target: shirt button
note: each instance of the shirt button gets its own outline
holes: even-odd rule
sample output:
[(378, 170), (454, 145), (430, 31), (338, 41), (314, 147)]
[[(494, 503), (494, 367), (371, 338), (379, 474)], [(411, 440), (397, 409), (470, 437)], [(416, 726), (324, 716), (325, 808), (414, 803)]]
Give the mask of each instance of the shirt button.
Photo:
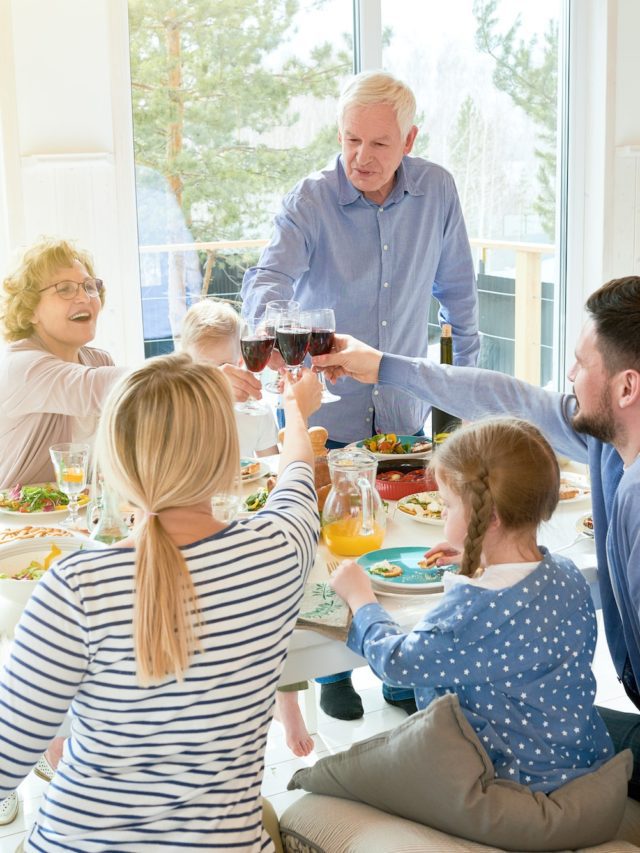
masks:
[(387, 325), (387, 321), (385, 320), (384, 319), (381, 323), (382, 326), (386, 326)]
[(374, 409), (372, 407), (367, 410), (371, 413), (373, 413)]
[(365, 417), (365, 420), (368, 424), (371, 420), (371, 419), (367, 417), (366, 419)]
[(383, 248), (385, 251), (388, 250), (388, 244), (384, 244), (383, 247)]
[(376, 388), (373, 392), (374, 395), (378, 395), (379, 393), (379, 392)]
[(379, 212), (383, 212), (384, 210), (384, 208), (383, 207), (379, 207)]

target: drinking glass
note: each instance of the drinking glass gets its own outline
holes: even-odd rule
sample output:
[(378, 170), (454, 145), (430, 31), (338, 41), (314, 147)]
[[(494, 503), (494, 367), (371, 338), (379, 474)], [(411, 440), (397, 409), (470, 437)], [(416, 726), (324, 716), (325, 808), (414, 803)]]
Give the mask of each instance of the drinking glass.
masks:
[[(275, 327), (260, 320), (246, 320), (240, 339), (240, 344), (242, 356), (247, 369), (258, 376), (267, 365), (275, 343)], [(247, 414), (257, 416), (269, 411), (269, 407), (263, 402), (252, 400), (235, 404), (236, 411)]]
[(54, 468), (58, 487), (69, 499), (68, 509), (69, 513), (66, 519), (61, 523), (62, 527), (77, 529), (79, 525), (78, 504), (78, 496), (86, 488), (89, 453), (89, 446), (85, 444), (71, 443), (53, 444), (50, 448), (50, 454)]
[(227, 524), (234, 520), (242, 505), (242, 496), (232, 493), (218, 493), (213, 496), (211, 502), (213, 516), (222, 523)]
[[(333, 309), (327, 308), (311, 309), (301, 313), (301, 322), (305, 325), (309, 325), (311, 329), (309, 348), (309, 355), (314, 356), (323, 355), (330, 352), (333, 345), (335, 330), (335, 314)], [(339, 401), (341, 397), (332, 393), (327, 387), (323, 371), (315, 369), (323, 389), (322, 396), (322, 403), (328, 403)]]
[(302, 322), (302, 314), (297, 310), (290, 310), (281, 313), (277, 322), (276, 337), (280, 353), (285, 363), (286, 368), (293, 380), (297, 379), (300, 367), (309, 349), (311, 326)]
[[(274, 335), (280, 318), (283, 313), (289, 313), (301, 310), (298, 302), (294, 300), (272, 300), (266, 304), (263, 320), (264, 327), (273, 329)], [(274, 380), (266, 383), (264, 387), (269, 393), (280, 394), (281, 390), (279, 379)], [(279, 351), (277, 339), (273, 349)]]

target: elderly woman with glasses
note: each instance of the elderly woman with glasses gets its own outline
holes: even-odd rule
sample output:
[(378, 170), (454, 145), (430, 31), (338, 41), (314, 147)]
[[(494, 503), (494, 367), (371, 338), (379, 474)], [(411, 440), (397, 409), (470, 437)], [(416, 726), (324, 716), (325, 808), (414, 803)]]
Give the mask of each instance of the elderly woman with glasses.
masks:
[(95, 277), (89, 254), (62, 240), (45, 240), (27, 249), (15, 271), (4, 279), (0, 317), (0, 325), (7, 345), (0, 359), (0, 488), (53, 480), (54, 476), (48, 448), (56, 442), (92, 441), (103, 400), (115, 381), (129, 370), (115, 366), (107, 352), (87, 346), (95, 336), (97, 319), (104, 303), (103, 282)]

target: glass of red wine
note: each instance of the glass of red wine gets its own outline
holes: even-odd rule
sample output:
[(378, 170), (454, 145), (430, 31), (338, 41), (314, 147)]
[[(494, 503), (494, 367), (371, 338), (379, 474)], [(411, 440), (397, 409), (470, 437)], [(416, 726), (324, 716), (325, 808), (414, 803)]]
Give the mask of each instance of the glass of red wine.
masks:
[(285, 363), (286, 368), (293, 380), (297, 379), (300, 366), (304, 360), (309, 348), (311, 330), (310, 326), (302, 323), (300, 311), (296, 309), (282, 312), (278, 320), (276, 330), (276, 339), (279, 351)]
[[(272, 300), (267, 303), (263, 317), (263, 323), (265, 327), (273, 330), (274, 338), (281, 315), (286, 313), (299, 312), (300, 306), (298, 302), (294, 300)], [(267, 382), (264, 386), (265, 391), (278, 395), (281, 391), (281, 384), (277, 376), (274, 381)], [(277, 339), (273, 349), (279, 351)]]
[[(270, 358), (275, 342), (275, 328), (267, 325), (261, 320), (247, 320), (240, 337), (240, 346), (243, 359), (248, 370), (255, 374), (259, 374), (266, 366)], [(261, 415), (271, 410), (266, 404), (255, 400), (248, 400), (241, 403), (236, 403), (235, 407), (238, 412), (256, 416)]]
[[(308, 352), (312, 356), (324, 355), (330, 352), (333, 346), (335, 330), (335, 314), (333, 309), (327, 308), (306, 310), (300, 315), (303, 325), (309, 325), (311, 329), (309, 348)], [(332, 393), (327, 387), (324, 374), (321, 370), (317, 370), (323, 390), (322, 397), (322, 403), (328, 403), (338, 401), (341, 397)]]

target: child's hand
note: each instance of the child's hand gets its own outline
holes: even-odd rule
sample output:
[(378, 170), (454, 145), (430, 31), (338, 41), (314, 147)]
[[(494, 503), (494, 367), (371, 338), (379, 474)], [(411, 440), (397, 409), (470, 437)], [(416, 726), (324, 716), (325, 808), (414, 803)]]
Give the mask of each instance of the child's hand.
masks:
[(428, 567), (448, 565), (454, 563), (461, 564), (463, 554), (452, 547), (447, 541), (436, 544), (425, 553), (424, 558), (427, 561)]
[(361, 567), (354, 560), (344, 560), (330, 577), (330, 585), (334, 590), (348, 605), (354, 614), (363, 605), (371, 603), (377, 603), (370, 580)]
[(290, 404), (294, 399), (305, 422), (311, 414), (319, 409), (321, 404), (322, 388), (317, 376), (312, 370), (304, 368), (300, 371), (298, 380), (292, 380), (288, 373), (284, 375), (283, 398), (283, 404)]
[(252, 373), (245, 369), (226, 362), (219, 367), (229, 381), (232, 387), (233, 396), (236, 402), (243, 402), (249, 399), (261, 399), (262, 393), (262, 388), (260, 380)]

